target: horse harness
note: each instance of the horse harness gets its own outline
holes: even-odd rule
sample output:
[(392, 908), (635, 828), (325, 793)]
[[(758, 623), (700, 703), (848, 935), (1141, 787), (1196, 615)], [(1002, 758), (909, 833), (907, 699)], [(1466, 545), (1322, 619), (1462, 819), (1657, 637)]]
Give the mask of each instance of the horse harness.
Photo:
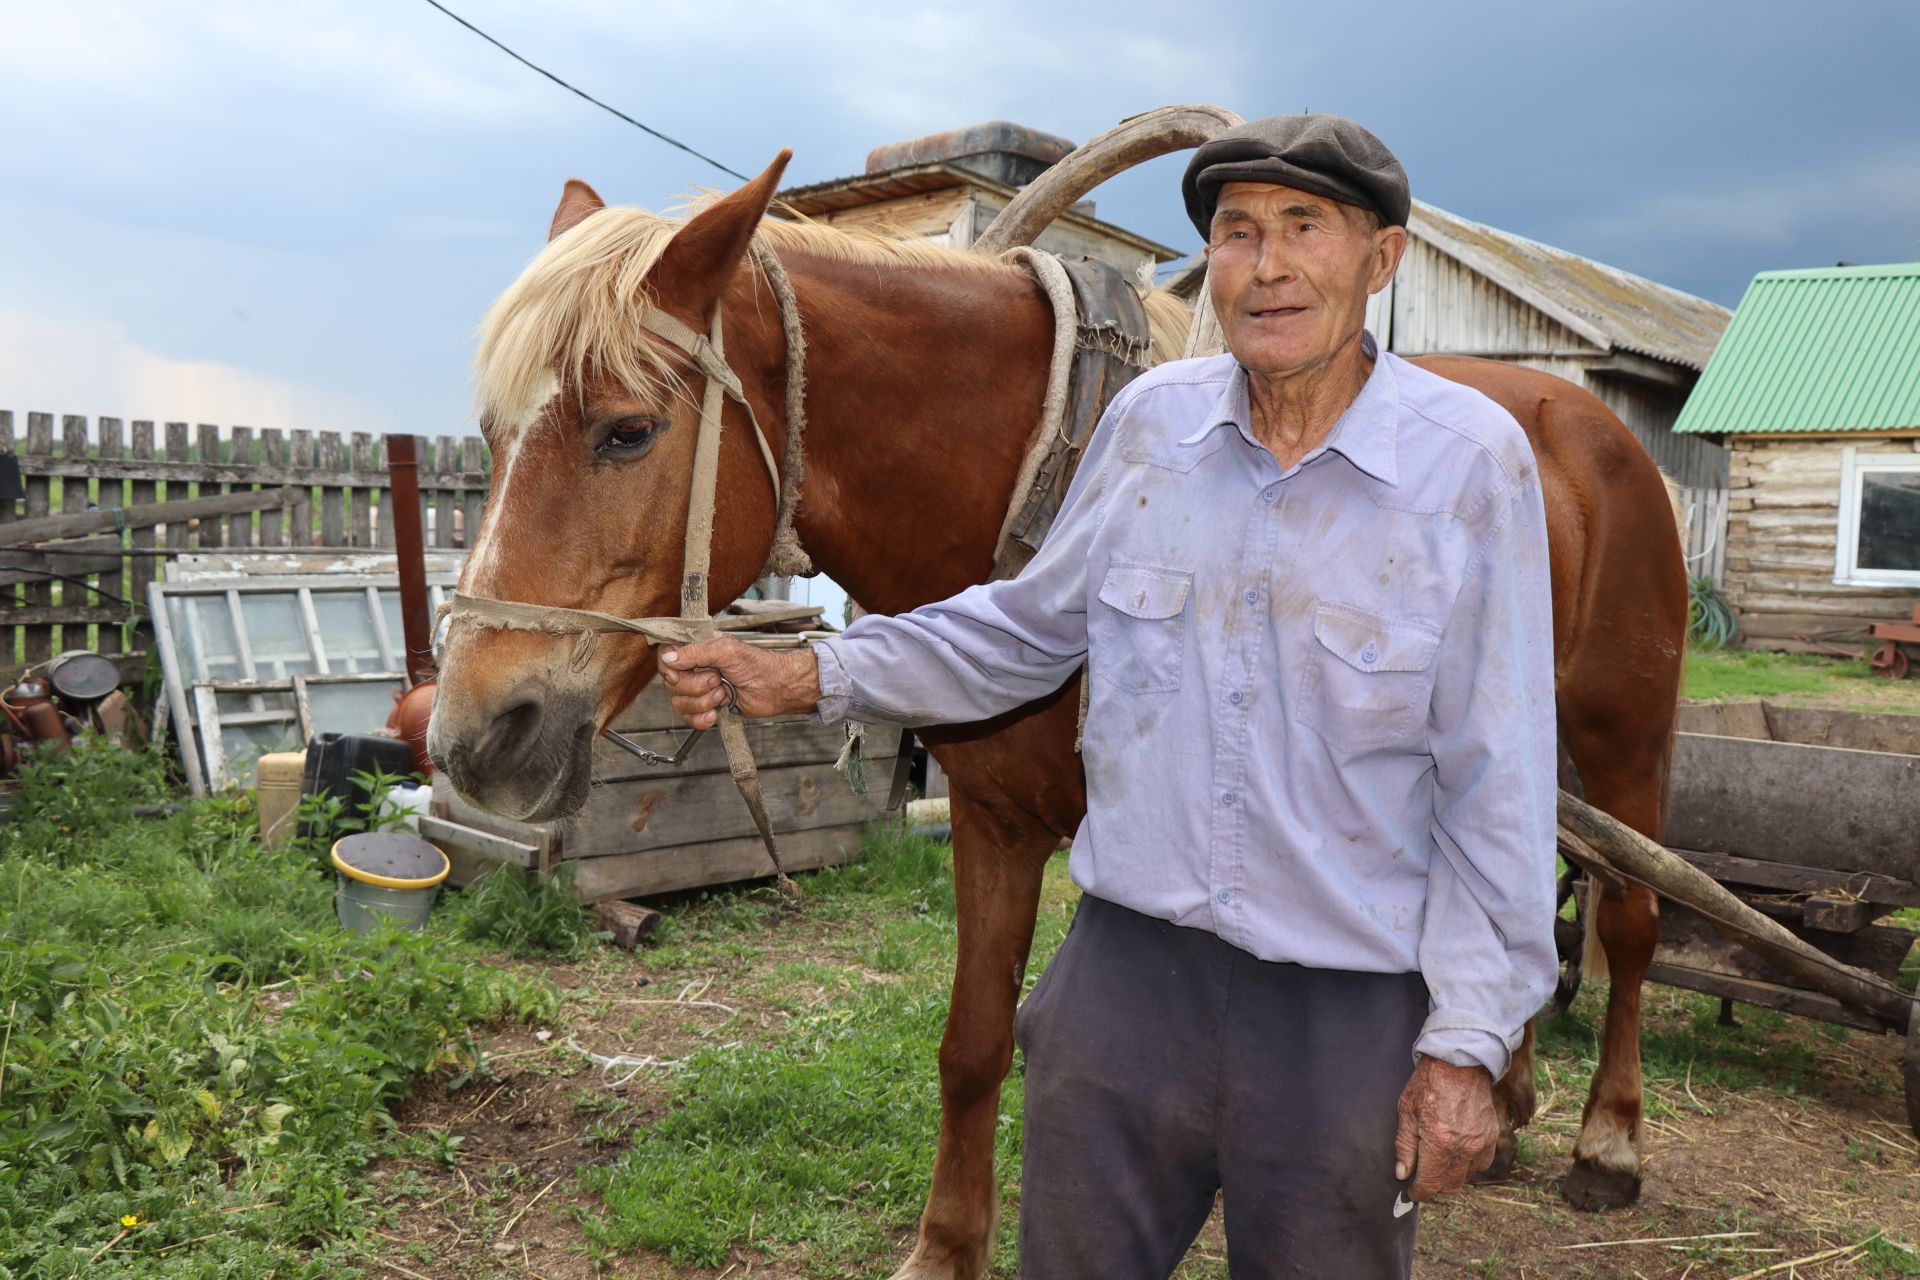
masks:
[[(787, 342), (788, 377), (786, 481), (738, 377), (725, 359), (719, 306), (705, 335), (655, 307), (640, 317), (644, 328), (688, 357), (705, 379), (689, 494), (680, 615), (628, 618), (592, 610), (502, 600), (454, 591), (441, 616), (480, 627), (578, 636), (570, 668), (584, 671), (602, 633), (637, 633), (653, 644), (687, 644), (714, 638), (729, 627), (711, 614), (708, 590), (724, 401), (731, 398), (747, 413), (777, 504), (774, 560), (804, 561), (792, 533), (804, 418), (804, 342), (791, 284), (776, 256), (756, 240), (751, 254), (775, 293)], [(993, 578), (1014, 577), (1037, 552), (1058, 511), (1097, 421), (1116, 393), (1143, 370), (1151, 348), (1147, 316), (1136, 291), (1115, 267), (1089, 258), (1068, 262), (1024, 248), (1008, 254), (1035, 276), (1056, 312), (1056, 341), (1043, 420), (1028, 450), (995, 553)], [(722, 678), (729, 697), (716, 720), (732, 777), (755, 823), (784, 893), (799, 892), (783, 869), (734, 687)], [(669, 757), (652, 752), (607, 727), (602, 734), (647, 764), (678, 765), (705, 731), (693, 730)], [(905, 770), (897, 765), (890, 809), (902, 798)], [(765, 647), (805, 644), (800, 637), (756, 640)], [(903, 735), (898, 760), (908, 762), (910, 742)]]

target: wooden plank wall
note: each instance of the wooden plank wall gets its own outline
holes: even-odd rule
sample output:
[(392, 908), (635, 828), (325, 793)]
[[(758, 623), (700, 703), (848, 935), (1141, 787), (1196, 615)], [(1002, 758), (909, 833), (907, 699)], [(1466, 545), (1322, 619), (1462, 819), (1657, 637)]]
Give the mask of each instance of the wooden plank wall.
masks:
[(1798, 651), (1834, 643), (1863, 647), (1870, 621), (1907, 619), (1919, 593), (1911, 587), (1882, 588), (1838, 585), (1834, 581), (1843, 445), (1854, 444), (1861, 454), (1913, 458), (1917, 442), (1905, 440), (1755, 439), (1730, 436), (1730, 478), (1724, 594), (1739, 611), (1742, 643), (1749, 647)]
[[(24, 503), (0, 502), (0, 543), (4, 543), (6, 523), (18, 518), (287, 486), (304, 489), (305, 496), (293, 507), (128, 531), (118, 569), (70, 573), (88, 585), (33, 575), (0, 587), (0, 679), (66, 649), (87, 648), (114, 653), (140, 650), (148, 584), (164, 574), (165, 557), (154, 552), (245, 548), (391, 547), (393, 537), (383, 440), (368, 434), (267, 429), (64, 415), (56, 437), (54, 414), (0, 410), (0, 452), (17, 454), (27, 494)], [(463, 549), (478, 524), (486, 492), (489, 462), (480, 439), (440, 436), (420, 441), (420, 483), (427, 545)], [(56, 557), (45, 567), (64, 573)]]

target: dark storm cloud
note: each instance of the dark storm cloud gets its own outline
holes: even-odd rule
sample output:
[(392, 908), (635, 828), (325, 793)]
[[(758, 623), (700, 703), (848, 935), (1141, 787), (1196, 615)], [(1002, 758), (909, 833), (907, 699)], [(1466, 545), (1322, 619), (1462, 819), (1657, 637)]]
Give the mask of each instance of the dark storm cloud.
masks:
[[(1100, 6), (850, 0), (808, 6), (720, 0), (559, 0), (539, 7), (469, 0), (455, 8), (599, 96), (749, 173), (792, 144), (794, 182), (854, 174), (874, 144), (1000, 117), (1083, 139), (1129, 113), (1170, 101), (1217, 101), (1248, 115), (1327, 109), (1362, 119), (1402, 155), (1418, 196), (1461, 214), (1732, 304), (1756, 270), (1920, 256), (1920, 93), (1911, 64), (1920, 44), (1920, 6), (1901, 0), (1810, 7), (1783, 3), (1323, 4), (1125, 2)], [(732, 181), (559, 91), (422, 5), (339, 0), (270, 8), (229, 0), (166, 4), (79, 0), (27, 10), (0, 44), (1, 241), (15, 247), (0, 284), (0, 326), (48, 311), (121, 344), (0, 363), (0, 407), (196, 417), (200, 405), (45, 403), (63, 361), (73, 387), (116, 360), (146, 369), (219, 366), (365, 408), (369, 425), (447, 431), (465, 420), (468, 335), (486, 303), (538, 246), (563, 178), (579, 174), (616, 201), (662, 207), (698, 186)], [(1102, 215), (1180, 248), (1195, 247), (1177, 199), (1178, 157), (1120, 177), (1096, 194)], [(166, 386), (213, 386), (217, 371)]]

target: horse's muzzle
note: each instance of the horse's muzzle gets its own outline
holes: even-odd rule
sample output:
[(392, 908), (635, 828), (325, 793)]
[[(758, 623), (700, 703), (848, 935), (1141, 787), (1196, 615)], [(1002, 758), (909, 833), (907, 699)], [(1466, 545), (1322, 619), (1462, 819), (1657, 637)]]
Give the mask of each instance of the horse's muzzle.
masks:
[(476, 806), (519, 821), (541, 821), (571, 815), (584, 805), (589, 791), (595, 726), (593, 700), (579, 692), (553, 690), (543, 682), (525, 682), (492, 706), (463, 710), (437, 699), (427, 739), (435, 767), (461, 796)]

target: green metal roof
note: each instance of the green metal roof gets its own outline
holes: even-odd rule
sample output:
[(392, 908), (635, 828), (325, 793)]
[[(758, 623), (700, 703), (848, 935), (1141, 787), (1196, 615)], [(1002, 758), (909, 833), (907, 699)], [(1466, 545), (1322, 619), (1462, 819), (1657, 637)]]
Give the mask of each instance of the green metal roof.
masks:
[(1809, 433), (1920, 428), (1920, 262), (1773, 272), (1756, 275), (1673, 428), (1676, 433), (1733, 434), (1769, 432)]

